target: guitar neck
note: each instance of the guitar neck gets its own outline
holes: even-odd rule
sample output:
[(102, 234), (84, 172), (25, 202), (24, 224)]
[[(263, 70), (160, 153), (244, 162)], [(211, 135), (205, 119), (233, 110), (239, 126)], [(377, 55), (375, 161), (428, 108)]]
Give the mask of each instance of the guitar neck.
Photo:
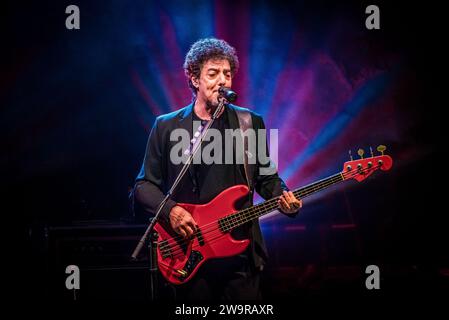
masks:
[[(278, 201), (279, 197), (275, 197), (262, 203), (245, 209), (220, 219), (220, 225), (227, 231), (231, 230), (247, 222), (267, 214), (277, 209), (278, 207)], [(331, 176), (292, 191), (295, 196), (300, 199), (303, 199), (310, 195), (327, 188), (335, 184), (345, 180), (342, 173), (338, 173)]]

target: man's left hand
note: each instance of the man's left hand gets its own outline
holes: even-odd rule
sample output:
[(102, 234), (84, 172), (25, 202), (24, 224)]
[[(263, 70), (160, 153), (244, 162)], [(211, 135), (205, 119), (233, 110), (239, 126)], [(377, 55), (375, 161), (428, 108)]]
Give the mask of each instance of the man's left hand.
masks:
[(298, 200), (291, 191), (283, 191), (283, 193), (280, 197), (278, 201), (279, 207), (281, 211), (287, 214), (290, 214), (297, 213), (302, 206), (302, 200)]

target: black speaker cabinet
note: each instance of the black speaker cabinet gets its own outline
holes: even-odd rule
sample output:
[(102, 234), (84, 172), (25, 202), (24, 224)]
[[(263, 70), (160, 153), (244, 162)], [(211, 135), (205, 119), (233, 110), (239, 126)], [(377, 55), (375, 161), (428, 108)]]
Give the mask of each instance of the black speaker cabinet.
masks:
[[(45, 277), (42, 282), (45, 294), (49, 299), (78, 300), (90, 301), (95, 300), (146, 300), (150, 298), (150, 287), (149, 254), (147, 245), (142, 249), (137, 261), (132, 261), (130, 257), (134, 249), (144, 232), (147, 226), (143, 225), (97, 221), (90, 221), (82, 223), (61, 226), (45, 226), (43, 232), (43, 239), (42, 260)], [(68, 289), (65, 282), (69, 280), (69, 286), (74, 283), (74, 271), (66, 273), (67, 266), (75, 265), (79, 270), (79, 289)], [(155, 286), (161, 285), (159, 281)]]

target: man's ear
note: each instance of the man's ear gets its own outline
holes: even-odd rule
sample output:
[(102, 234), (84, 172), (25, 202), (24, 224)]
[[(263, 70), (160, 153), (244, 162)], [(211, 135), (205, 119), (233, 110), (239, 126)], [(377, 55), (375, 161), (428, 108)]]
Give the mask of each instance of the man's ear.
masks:
[(198, 89), (199, 85), (198, 80), (196, 77), (192, 76), (191, 79), (192, 83), (194, 86), (194, 87)]

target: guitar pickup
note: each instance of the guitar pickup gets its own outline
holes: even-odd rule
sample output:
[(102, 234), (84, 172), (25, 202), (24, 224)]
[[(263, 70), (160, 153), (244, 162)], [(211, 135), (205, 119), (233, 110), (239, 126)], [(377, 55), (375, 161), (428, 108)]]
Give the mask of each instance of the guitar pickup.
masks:
[(172, 257), (172, 249), (170, 245), (167, 240), (166, 240), (159, 242), (158, 246), (163, 258), (166, 259), (164, 258)]
[(198, 240), (200, 246), (203, 246), (204, 244), (204, 239), (202, 234), (201, 229), (200, 230), (198, 226), (196, 233), (197, 233), (197, 236), (196, 236)]

